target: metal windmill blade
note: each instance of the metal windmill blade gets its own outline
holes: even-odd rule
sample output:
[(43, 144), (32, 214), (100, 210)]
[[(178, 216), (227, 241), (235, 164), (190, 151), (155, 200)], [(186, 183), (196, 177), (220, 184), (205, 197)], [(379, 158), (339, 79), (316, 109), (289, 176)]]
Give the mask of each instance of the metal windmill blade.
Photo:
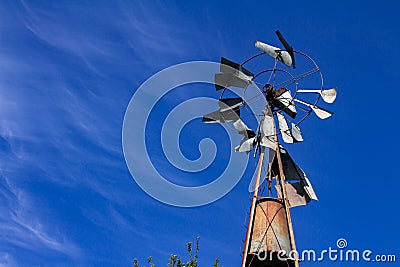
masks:
[(285, 116), (278, 112), (276, 113), (277, 117), (279, 126), (283, 141), (286, 143), (293, 143), (294, 141), (294, 139), (292, 135), (288, 125)]
[(277, 30), (276, 33), (279, 39), (285, 48), (287, 52), (288, 52), (292, 60), (292, 64), (293, 68), (296, 68), (296, 64), (294, 54), (294, 50), (287, 42), (283, 36), (280, 32), (281, 31)]
[(304, 141), (302, 136), (300, 128), (295, 124), (293, 123), (291, 123), (291, 132), (293, 139), (294, 142), (300, 142)]
[(241, 119), (238, 119), (238, 120), (233, 123), (235, 124), (233, 124), (238, 133), (246, 137), (247, 138), (252, 138), (256, 136), (255, 132), (248, 127)]
[(227, 98), (218, 100), (219, 110), (212, 112), (203, 116), (203, 123), (221, 123), (234, 122), (233, 124), (238, 134), (244, 136), (239, 145), (233, 149), (237, 152), (244, 152), (248, 153), (252, 150), (254, 145), (256, 141), (256, 136), (255, 132), (248, 127), (240, 118), (240, 108), (244, 102), (242, 98)]
[(234, 126), (238, 133), (239, 134), (243, 135), (243, 139), (241, 141), (239, 145), (234, 148), (235, 152), (244, 152), (249, 153), (253, 148), (256, 141), (256, 133), (252, 130), (240, 119), (234, 122)]
[(220, 108), (216, 111), (210, 113), (203, 116), (203, 120), (201, 120), (205, 123), (219, 123), (232, 122), (237, 121), (240, 117), (240, 107), (243, 103), (243, 99), (241, 98), (228, 98), (224, 99), (220, 99), (218, 102)]
[(316, 93), (320, 94), (322, 98), (325, 102), (330, 104), (334, 102), (337, 96), (337, 90), (336, 88), (332, 88), (330, 89), (326, 89), (322, 90), (316, 89), (300, 89), (296, 92), (301, 93)]
[(239, 145), (234, 148), (235, 152), (244, 152), (249, 153), (253, 150), (256, 140), (254, 137), (249, 139), (245, 138), (242, 139)]
[(221, 111), (225, 111), (231, 109), (236, 109), (240, 108), (241, 104), (242, 106), (244, 102), (242, 98), (238, 97), (239, 98), (230, 98), (220, 99), (218, 103)]
[(275, 123), (273, 115), (271, 108), (267, 105), (263, 111), (263, 118), (260, 122), (261, 137), (260, 141), (260, 145), (264, 147), (267, 147), (273, 150), (277, 149), (276, 148), (275, 131)]
[(254, 76), (251, 72), (246, 69), (239, 64), (222, 57), (220, 65), (220, 73), (215, 74), (215, 87), (217, 91), (231, 86), (245, 89), (250, 85), (251, 81)]
[(256, 41), (255, 46), (257, 48), (274, 58), (277, 59), (282, 62), (286, 65), (289, 66), (293, 66), (293, 68), (296, 68), (296, 64), (294, 54), (294, 49), (290, 46), (282, 35), (278, 29), (276, 32), (278, 38), (282, 44), (284, 46), (285, 50), (262, 42), (260, 41)]
[(290, 66), (292, 65), (292, 58), (288, 52), (281, 49), (277, 47), (275, 47), (260, 41), (256, 41), (255, 43), (255, 47), (259, 49), (272, 57), (284, 63), (285, 65)]
[(294, 99), (294, 101), (299, 103), (310, 108), (320, 119), (324, 119), (328, 118), (333, 115), (333, 112), (326, 110), (315, 105), (310, 104), (304, 101), (298, 99)]
[[(295, 162), (291, 157), (287, 151), (287, 150), (280, 146), (280, 150), (284, 175), (285, 173), (286, 180), (291, 181), (284, 183), (288, 194), (288, 199), (291, 207), (301, 206), (308, 204), (312, 200), (319, 200), (312, 186), (310, 181), (305, 173)], [(274, 152), (270, 160), (270, 166), (269, 168), (271, 177), (275, 177), (279, 174), (279, 170), (278, 161), (275, 153)], [(282, 190), (277, 190), (278, 194)]]

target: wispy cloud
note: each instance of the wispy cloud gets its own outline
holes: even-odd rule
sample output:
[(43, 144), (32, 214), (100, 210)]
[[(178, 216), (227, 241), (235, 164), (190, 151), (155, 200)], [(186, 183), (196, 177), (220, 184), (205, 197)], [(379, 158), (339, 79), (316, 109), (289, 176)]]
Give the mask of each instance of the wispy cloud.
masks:
[(14, 257), (14, 256), (8, 253), (6, 253), (0, 252), (0, 267), (18, 266), (17, 262)]
[[(2, 230), (0, 233), (0, 250), (5, 251), (6, 247), (11, 248), (12, 246), (43, 255), (48, 251), (58, 252), (72, 259), (77, 260), (81, 255), (81, 251), (79, 247), (66, 237), (60, 228), (54, 225), (50, 225), (47, 218), (42, 215), (47, 212), (45, 208), (41, 207), (33, 197), (26, 191), (13, 184), (13, 181), (3, 172), (1, 172), (0, 179), (2, 187), (0, 191), (4, 199), (2, 201), (3, 205), (0, 208), (1, 217), (0, 218), (0, 227)], [(0, 263), (10, 266), (22, 266), (23, 257), (18, 257), (9, 253), (5, 252), (0, 257)]]
[[(189, 55), (198, 49), (197, 45), (201, 29), (194, 30), (191, 20), (182, 16), (177, 9), (166, 7), (161, 3), (138, 3), (120, 2), (113, 6), (107, 4), (94, 7), (89, 3), (78, 4), (58, 2), (42, 4), (23, 1), (10, 4), (0, 3), (0, 18), (3, 25), (0, 29), (0, 188), (2, 203), (0, 210), (0, 244), (0, 265), (21, 265), (22, 260), (7, 244), (21, 250), (30, 251), (39, 258), (51, 251), (62, 255), (73, 260), (87, 257), (88, 252), (79, 237), (89, 242), (96, 238), (90, 227), (99, 227), (108, 233), (120, 231), (118, 236), (110, 238), (117, 243), (124, 238), (122, 230), (144, 238), (150, 238), (132, 226), (132, 221), (141, 220), (128, 212), (121, 212), (117, 207), (145, 207), (137, 204), (145, 195), (136, 196), (139, 187), (134, 186), (123, 159), (121, 144), (122, 119), (130, 97), (137, 86), (155, 72), (172, 64), (192, 59)], [(68, 226), (77, 232), (80, 224), (87, 219), (88, 237), (70, 236)], [(69, 208), (75, 218), (69, 218), (64, 210)], [(53, 195), (53, 190), (58, 190), (60, 195)], [(69, 195), (75, 195), (70, 203)]]

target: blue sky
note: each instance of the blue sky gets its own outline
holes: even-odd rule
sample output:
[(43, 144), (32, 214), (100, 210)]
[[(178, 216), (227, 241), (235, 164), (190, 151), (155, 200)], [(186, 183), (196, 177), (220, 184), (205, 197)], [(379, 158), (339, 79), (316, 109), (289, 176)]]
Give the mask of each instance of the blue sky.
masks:
[[(219, 61), (221, 56), (240, 62), (257, 51), (252, 45), (258, 39), (278, 45), (274, 30), (280, 29), (296, 49), (310, 54), (318, 61), (328, 86), (338, 86), (338, 100), (330, 108), (336, 113), (328, 121), (321, 121), (314, 117), (303, 125), (304, 143), (286, 146), (293, 157), (308, 174), (321, 201), (291, 210), (298, 248), (322, 250), (335, 245), (337, 238), (345, 237), (349, 243), (349, 248), (370, 249), (377, 253), (398, 253), (397, 194), (398, 190), (397, 137), (397, 115), (399, 52), (398, 3), (394, 1), (333, 2), (313, 1), (276, 3), (232, 1), (171, 2), (143, 1), (60, 1), (54, 2), (0, 1), (0, 266), (130, 266), (134, 256), (143, 261), (151, 254), (159, 266), (163, 266), (171, 253), (185, 254), (185, 242), (200, 236), (200, 265), (209, 267), (217, 256), (225, 267), (240, 263), (241, 241), (245, 236), (244, 219), (249, 206), (248, 189), (253, 170), (249, 168), (234, 190), (215, 203), (196, 208), (177, 208), (160, 203), (143, 192), (131, 177), (122, 154), (122, 125), (125, 111), (134, 92), (147, 78), (166, 67), (179, 63), (197, 60)], [(194, 121), (183, 130), (195, 136), (181, 149), (190, 157), (197, 158), (196, 141), (209, 134), (218, 139), (218, 129), (211, 133), (204, 130), (200, 121)], [(185, 184), (207, 183), (211, 179), (174, 173), (169, 166), (160, 171), (171, 172), (175, 182)], [(193, 96), (219, 97), (210, 87), (199, 88)], [(224, 162), (224, 154), (229, 145), (221, 143), (219, 161)], [(182, 89), (176, 95), (182, 99), (189, 98), (192, 93)], [(166, 101), (160, 108), (167, 110), (172, 101)], [(340, 266), (340, 263), (325, 262), (323, 266)], [(301, 266), (312, 266), (318, 263), (305, 263)]]

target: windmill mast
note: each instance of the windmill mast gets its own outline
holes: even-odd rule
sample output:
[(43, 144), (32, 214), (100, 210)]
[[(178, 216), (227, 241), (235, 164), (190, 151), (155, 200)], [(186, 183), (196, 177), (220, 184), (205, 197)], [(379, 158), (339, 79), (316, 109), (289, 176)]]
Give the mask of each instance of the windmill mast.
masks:
[[(287, 192), (285, 184), (285, 178), (280, 150), (279, 143), (277, 136), (276, 135), (276, 140), (277, 146), (276, 153), (279, 170), (280, 183), (281, 187), (284, 204), (289, 232), (291, 247), (292, 251), (297, 251), (297, 249), (295, 241), (293, 228), (291, 216), (290, 211), (289, 200), (288, 202)], [(297, 257), (294, 259), (295, 263), (295, 267), (299, 266)]]
[[(297, 251), (294, 235), (293, 227), (292, 222), (290, 211), (290, 207), (287, 195), (287, 192), (285, 184), (285, 177), (280, 150), (280, 146), (278, 137), (276, 127), (274, 129), (275, 135), (274, 137), (276, 145), (276, 155), (279, 171), (279, 180), (281, 192), (283, 198), (281, 201), (283, 202), (286, 216), (286, 222), (288, 227), (291, 247), (291, 250)], [(242, 262), (241, 267), (247, 267), (251, 266), (247, 263), (247, 257), (250, 244), (250, 237), (254, 221), (257, 199), (260, 199), (258, 194), (261, 175), (262, 167), (264, 159), (265, 151), (265, 147), (262, 146), (259, 158), (258, 165), (256, 173), (256, 178), (254, 192), (251, 205), (248, 225), (247, 227), (246, 236), (242, 258)], [(298, 258), (295, 258), (294, 261), (295, 267), (299, 267)]]
[[(302, 142), (303, 138), (299, 126), (310, 114), (315, 114), (318, 118), (323, 119), (330, 117), (333, 113), (316, 105), (320, 99), (329, 104), (333, 103), (336, 98), (336, 88), (324, 89), (324, 82), (320, 69), (314, 60), (305, 53), (294, 50), (283, 37), (281, 33), (277, 30), (278, 37), (285, 49), (281, 49), (258, 41), (254, 45), (263, 52), (254, 55), (240, 64), (222, 57), (220, 67), (220, 73), (215, 74), (215, 85), (216, 91), (223, 90), (218, 103), (219, 109), (203, 116), (203, 123), (232, 123), (237, 133), (244, 136), (239, 145), (235, 147), (235, 152), (245, 152), (249, 154), (254, 148), (259, 153), (258, 166), (254, 176), (255, 184), (243, 249), (241, 267), (265, 267), (269, 266), (280, 267), (299, 267), (299, 262), (290, 209), (295, 207), (307, 205), (311, 200), (318, 200), (310, 181), (304, 171), (296, 164), (287, 151), (279, 142), (278, 134), (285, 143), (295, 143)], [(241, 120), (240, 109), (260, 100), (267, 102), (256, 133)], [(275, 61), (273, 68), (262, 70), (255, 74), (242, 66), (263, 55), (271, 56)], [(266, 151), (268, 154), (268, 197), (259, 195), (260, 183)], [(299, 88), (299, 81), (313, 75), (317, 75), (320, 81), (319, 88)], [(244, 89), (242, 97), (235, 96), (230, 98), (222, 98), (227, 87), (234, 87)], [(250, 84), (258, 90), (256, 95), (249, 98), (250, 104), (245, 98), (246, 91)], [(296, 75), (276, 66), (282, 63), (286, 67), (292, 67), (300, 74)], [(271, 197), (273, 180), (278, 197)], [(260, 82), (256, 80), (266, 73), (269, 78)], [(297, 61), (295, 54), (307, 62)], [(316, 97), (314, 102), (309, 103), (312, 96)], [(276, 75), (283, 75), (282, 79), (278, 79)], [(262, 90), (256, 85), (263, 85)], [(298, 111), (304, 114), (298, 115)]]
[(258, 198), (258, 191), (261, 174), (263, 161), (265, 152), (265, 148), (263, 147), (262, 146), (259, 159), (256, 177), (254, 192), (252, 200), (252, 204), (251, 204), (249, 221), (246, 234), (246, 238), (244, 246), (244, 249), (242, 257), (242, 267), (245, 267), (246, 261), (247, 252), (249, 248), (251, 229), (251, 227), (250, 227), (253, 223), (254, 216), (257, 198)]

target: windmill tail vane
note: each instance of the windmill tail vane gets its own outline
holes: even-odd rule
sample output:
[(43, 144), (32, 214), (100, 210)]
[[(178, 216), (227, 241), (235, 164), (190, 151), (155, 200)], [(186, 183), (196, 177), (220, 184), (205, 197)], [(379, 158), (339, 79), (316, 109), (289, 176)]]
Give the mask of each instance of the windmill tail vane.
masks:
[[(254, 150), (254, 156), (259, 156), (258, 166), (253, 179), (254, 189), (243, 252), (241, 267), (276, 266), (299, 266), (299, 260), (286, 255), (285, 260), (277, 259), (277, 252), (283, 249), (287, 252), (296, 249), (290, 212), (291, 208), (307, 205), (311, 200), (319, 200), (306, 174), (292, 158), (279, 140), (289, 144), (303, 142), (303, 136), (299, 126), (311, 113), (322, 119), (328, 118), (334, 113), (317, 105), (320, 99), (329, 104), (335, 101), (337, 93), (336, 88), (324, 89), (323, 77), (319, 67), (311, 57), (304, 53), (294, 50), (279, 31), (275, 31), (284, 49), (274, 46), (256, 40), (255, 47), (262, 51), (240, 64), (222, 57), (220, 64), (220, 73), (215, 74), (215, 89), (222, 92), (218, 102), (219, 109), (203, 116), (203, 123), (232, 123), (235, 130), (242, 138), (239, 144), (233, 149), (237, 152), (244, 152), (248, 154)], [(244, 121), (241, 112), (246, 106), (257, 101), (264, 101), (265, 105), (261, 113), (256, 131), (252, 130)], [(243, 65), (248, 64), (265, 55), (273, 60), (273, 68), (263, 69), (255, 74)], [(264, 155), (267, 151), (268, 155), (267, 172), (265, 176), (268, 183), (268, 197), (259, 195), (260, 180), (264, 161)], [(251, 85), (257, 87), (260, 94), (246, 100), (246, 90)], [(242, 95), (233, 97), (223, 97), (228, 88), (242, 89)], [(300, 83), (314, 76), (318, 77), (315, 88), (309, 88), (309, 83), (302, 88)], [(303, 65), (299, 57), (304, 61), (310, 63)], [(275, 197), (271, 197), (274, 189)]]

